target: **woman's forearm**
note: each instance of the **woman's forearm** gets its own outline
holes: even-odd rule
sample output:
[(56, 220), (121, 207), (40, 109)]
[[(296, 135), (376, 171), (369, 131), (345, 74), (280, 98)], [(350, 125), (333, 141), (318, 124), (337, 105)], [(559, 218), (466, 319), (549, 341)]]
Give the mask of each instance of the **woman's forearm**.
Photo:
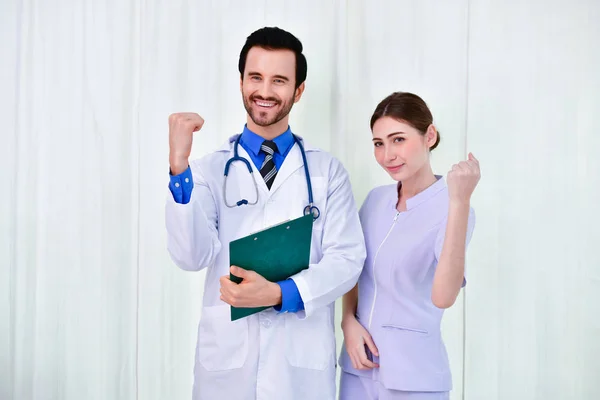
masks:
[(444, 242), (434, 278), (432, 289), (432, 300), (435, 306), (441, 308), (447, 308), (454, 304), (463, 283), (465, 262), (466, 240), (470, 207), (469, 203), (455, 202), (450, 201), (448, 219), (445, 234)]
[(357, 308), (358, 298), (358, 283), (348, 292), (343, 296), (342, 301), (342, 323), (347, 317), (355, 318)]

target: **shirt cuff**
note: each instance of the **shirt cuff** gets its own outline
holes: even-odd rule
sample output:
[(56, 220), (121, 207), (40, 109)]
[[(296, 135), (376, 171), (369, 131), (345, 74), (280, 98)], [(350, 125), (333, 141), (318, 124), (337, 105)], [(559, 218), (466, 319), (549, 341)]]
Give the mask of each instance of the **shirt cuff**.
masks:
[(283, 281), (277, 282), (281, 289), (282, 295), (282, 305), (273, 306), (275, 310), (281, 313), (290, 312), (296, 312), (304, 310), (304, 304), (303, 302), (296, 284), (292, 279), (288, 279)]
[(170, 179), (169, 188), (173, 196), (175, 202), (181, 204), (187, 204), (190, 200), (193, 187), (193, 179), (190, 166), (186, 170), (180, 174), (175, 176), (170, 173)]

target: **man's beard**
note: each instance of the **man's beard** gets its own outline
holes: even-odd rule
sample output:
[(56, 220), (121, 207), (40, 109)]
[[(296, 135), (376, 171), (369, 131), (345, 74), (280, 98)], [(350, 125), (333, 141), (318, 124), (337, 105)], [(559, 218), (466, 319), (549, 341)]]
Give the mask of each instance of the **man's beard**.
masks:
[[(280, 101), (272, 97), (268, 98), (263, 98), (259, 96), (252, 96), (248, 99), (245, 95), (243, 98), (244, 106), (248, 114), (254, 123), (258, 126), (266, 127), (277, 123), (287, 116), (290, 112), (293, 106), (293, 96), (289, 101), (281, 103)], [(270, 119), (266, 119), (267, 112), (261, 111), (257, 111), (252, 108), (255, 100), (262, 100), (276, 103), (274, 107), (282, 104), (281, 110)]]

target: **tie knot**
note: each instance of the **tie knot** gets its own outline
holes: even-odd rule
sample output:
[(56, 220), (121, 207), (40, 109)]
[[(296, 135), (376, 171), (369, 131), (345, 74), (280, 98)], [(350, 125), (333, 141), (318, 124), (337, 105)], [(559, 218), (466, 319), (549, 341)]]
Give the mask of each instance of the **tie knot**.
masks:
[(267, 154), (273, 155), (278, 149), (276, 144), (272, 141), (268, 140), (266, 140), (262, 143), (261, 147), (261, 151), (265, 152)]

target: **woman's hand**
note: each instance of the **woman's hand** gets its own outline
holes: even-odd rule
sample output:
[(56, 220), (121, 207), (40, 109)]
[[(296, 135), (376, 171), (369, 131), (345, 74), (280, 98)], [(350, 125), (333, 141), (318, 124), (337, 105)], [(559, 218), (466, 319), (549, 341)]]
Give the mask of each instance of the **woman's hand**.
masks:
[(479, 161), (469, 152), (468, 160), (455, 164), (447, 175), (447, 185), (451, 202), (465, 204), (469, 204), (471, 196), (480, 179), (480, 172)]
[(358, 321), (354, 316), (349, 316), (342, 321), (342, 328), (345, 342), (346, 350), (352, 362), (354, 368), (360, 370), (366, 370), (379, 367), (379, 365), (372, 362), (367, 356), (365, 346), (365, 344), (373, 355), (379, 356), (377, 348), (374, 343), (370, 334)]

